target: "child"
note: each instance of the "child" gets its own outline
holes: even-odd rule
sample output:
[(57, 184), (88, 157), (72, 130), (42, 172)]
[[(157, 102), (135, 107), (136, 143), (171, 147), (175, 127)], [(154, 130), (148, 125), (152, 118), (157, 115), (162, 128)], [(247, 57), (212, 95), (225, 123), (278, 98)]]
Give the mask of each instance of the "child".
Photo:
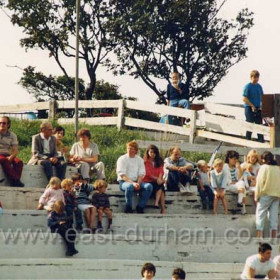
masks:
[(48, 225), (50, 228), (52, 233), (56, 232), (61, 235), (65, 242), (67, 247), (66, 256), (72, 256), (78, 253), (78, 252), (75, 248), (76, 231), (70, 228), (69, 226), (67, 217), (64, 211), (65, 207), (63, 201), (59, 200), (55, 202), (53, 206), (53, 210), (50, 214), (49, 218), (48, 219)]
[(53, 206), (56, 201), (60, 200), (64, 203), (65, 203), (63, 194), (63, 190), (61, 188), (61, 180), (57, 177), (52, 177), (49, 182), (46, 189), (39, 199), (39, 203), (37, 209), (40, 210), (44, 209), (48, 211), (52, 211), (52, 208)]
[(256, 177), (254, 173), (253, 172), (253, 164), (250, 163), (246, 163), (246, 168), (244, 172), (243, 173), (243, 179), (245, 184), (246, 190), (250, 190), (254, 191), (256, 187)]
[[(73, 193), (76, 197), (77, 199), (78, 191), (83, 182), (83, 179), (81, 175), (77, 173), (72, 176), (72, 180), (74, 185), (73, 188)], [(76, 228), (78, 231), (82, 231), (83, 229), (83, 219), (81, 210), (77, 207), (77, 209), (78, 210), (74, 211), (76, 223)], [(77, 202), (78, 204), (78, 199)]]
[(246, 209), (245, 205), (246, 201), (246, 194), (245, 185), (244, 181), (241, 180), (242, 178), (243, 171), (240, 164), (238, 160), (239, 159), (239, 155), (236, 151), (230, 150), (226, 152), (224, 168), (227, 173), (228, 179), (228, 191), (238, 194), (237, 208), (238, 207), (242, 207), (242, 214), (246, 214)]
[(90, 233), (94, 233), (96, 229), (94, 227), (95, 218), (96, 214), (96, 207), (92, 205), (89, 199), (89, 195), (94, 189), (92, 185), (86, 183), (82, 183), (83, 181), (81, 174), (77, 173), (72, 176), (72, 179), (75, 185), (74, 190), (75, 190), (75, 194), (77, 197), (78, 205), (78, 209), (83, 212), (84, 212), (85, 219), (87, 224), (87, 231)]
[(228, 177), (226, 172), (223, 168), (223, 162), (221, 159), (217, 158), (218, 159), (215, 159), (213, 164), (214, 170), (212, 170), (210, 174), (211, 180), (211, 186), (213, 187), (214, 191), (215, 198), (214, 199), (214, 206), (213, 213), (217, 215), (217, 207), (219, 199), (221, 199), (224, 207), (225, 214), (227, 215), (228, 213), (228, 209), (227, 202), (225, 196), (225, 191), (227, 184)]
[(73, 216), (75, 211), (76, 213), (78, 204), (77, 202), (77, 198), (74, 193), (73, 188), (73, 181), (70, 179), (64, 179), (61, 184), (62, 188), (65, 191), (63, 192), (65, 203), (65, 209), (67, 217), (69, 221), (69, 226), (72, 227), (73, 225)]
[(142, 278), (143, 276), (142, 280), (152, 280), (154, 277), (156, 273), (156, 269), (154, 265), (151, 263), (145, 263), (142, 268), (141, 272)]
[(173, 271), (172, 276), (172, 280), (185, 280), (185, 271), (183, 269), (179, 268), (175, 268)]
[(92, 199), (92, 204), (96, 207), (98, 214), (98, 222), (97, 229), (98, 233), (102, 233), (103, 232), (102, 221), (103, 213), (107, 214), (108, 220), (108, 227), (106, 233), (111, 232), (112, 218), (112, 212), (110, 209), (110, 204), (108, 195), (104, 192), (106, 192), (107, 185), (106, 181), (102, 180), (97, 180), (94, 184), (94, 186), (97, 191), (97, 192), (93, 194)]
[(209, 177), (208, 166), (208, 165), (205, 160), (200, 160), (197, 162), (197, 166), (199, 170), (198, 177), (198, 183), (197, 188), (198, 186), (198, 191), (200, 195), (202, 201), (202, 205), (203, 209), (207, 209), (207, 198), (208, 196), (209, 209), (213, 210), (213, 204), (214, 196), (212, 188), (211, 190), (211, 185)]

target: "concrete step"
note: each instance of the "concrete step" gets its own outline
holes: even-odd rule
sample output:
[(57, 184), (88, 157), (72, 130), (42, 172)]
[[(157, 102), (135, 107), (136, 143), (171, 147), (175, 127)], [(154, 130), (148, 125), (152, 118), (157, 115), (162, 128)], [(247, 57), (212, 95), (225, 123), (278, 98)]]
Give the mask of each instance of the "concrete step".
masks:
[[(0, 279), (86, 279), (141, 279), (141, 268), (145, 261), (137, 260), (129, 260), (125, 259), (121, 260), (103, 259), (91, 259), (63, 258), (57, 259), (53, 258), (49, 259), (0, 259), (0, 271), (1, 269)], [(243, 268), (243, 263), (211, 263), (175, 262), (153, 261), (153, 263), (156, 267), (156, 279), (171, 279), (171, 275), (174, 268), (179, 267), (185, 270), (186, 274), (186, 279), (190, 280), (201, 279), (223, 279), (227, 280), (234, 279), (238, 279)]]
[[(76, 247), (79, 252), (74, 258), (103, 259), (112, 259), (121, 260), (128, 259), (132, 260), (153, 261), (195, 262), (204, 263), (244, 263), (248, 256), (257, 253), (258, 245), (259, 241), (268, 242), (273, 246), (273, 256), (277, 255), (279, 243), (278, 239), (263, 239), (261, 240), (249, 237), (207, 237), (203, 236), (199, 237), (193, 237), (187, 232), (182, 232), (178, 234), (171, 232), (160, 238), (156, 235), (144, 236), (140, 236), (132, 234), (122, 235), (88, 234), (78, 234), (76, 242)], [(61, 238), (56, 234), (47, 233), (13, 232), (4, 233), (0, 232), (0, 259), (12, 259), (16, 258), (20, 259), (39, 258), (47, 259), (56, 258), (65, 258), (65, 245), (61, 243)]]
[[(174, 230), (178, 233), (185, 231), (194, 236), (205, 234), (209, 237), (223, 237), (228, 235), (233, 236), (239, 236), (242, 232), (242, 236), (255, 236), (255, 215), (216, 215), (218, 216), (201, 214), (168, 214), (164, 215), (156, 214), (132, 214), (114, 213), (113, 224), (114, 235), (125, 235), (128, 233), (141, 234), (145, 235), (157, 234), (160, 236), (165, 236), (167, 232)], [(4, 210), (3, 214), (0, 220), (1, 230), (5, 232), (18, 230), (35, 232), (36, 231), (47, 231), (47, 215), (46, 211), (32, 210)], [(103, 222), (104, 229), (106, 229), (108, 221), (104, 215)]]
[[(38, 204), (39, 197), (43, 193), (44, 189), (40, 188), (33, 188), (26, 187), (22, 188), (8, 187), (0, 187), (0, 199), (3, 203), (4, 209), (36, 209)], [(194, 195), (189, 196), (183, 195), (178, 192), (166, 192), (166, 197), (165, 201), (166, 205), (166, 212), (169, 214), (178, 214), (187, 213), (191, 214), (212, 213), (212, 210), (202, 210), (201, 200), (199, 194), (198, 196), (196, 186), (191, 186)], [(125, 200), (124, 193), (120, 191), (118, 185), (109, 185), (107, 193), (109, 194), (110, 198), (111, 207), (114, 212), (124, 212)], [(233, 214), (237, 213), (241, 214), (241, 209), (236, 207), (237, 194), (227, 193), (226, 196), (229, 208), (229, 212)], [(250, 193), (246, 199), (246, 209), (248, 214), (255, 214), (255, 206), (252, 195)], [(150, 198), (145, 211), (148, 213), (159, 213), (160, 209), (155, 209), (154, 204), (154, 199)], [(133, 207), (136, 207), (138, 200), (136, 192), (133, 198)], [(218, 209), (218, 213), (224, 213), (221, 201), (219, 202)]]

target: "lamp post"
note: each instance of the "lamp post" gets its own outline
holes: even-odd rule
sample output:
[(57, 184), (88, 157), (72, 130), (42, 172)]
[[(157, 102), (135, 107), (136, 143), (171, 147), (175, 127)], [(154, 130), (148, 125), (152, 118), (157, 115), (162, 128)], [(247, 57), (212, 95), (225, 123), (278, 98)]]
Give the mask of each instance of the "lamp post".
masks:
[(79, 37), (80, 17), (80, 0), (76, 0), (76, 46), (75, 65), (75, 134), (76, 142), (78, 139), (78, 109), (79, 89)]

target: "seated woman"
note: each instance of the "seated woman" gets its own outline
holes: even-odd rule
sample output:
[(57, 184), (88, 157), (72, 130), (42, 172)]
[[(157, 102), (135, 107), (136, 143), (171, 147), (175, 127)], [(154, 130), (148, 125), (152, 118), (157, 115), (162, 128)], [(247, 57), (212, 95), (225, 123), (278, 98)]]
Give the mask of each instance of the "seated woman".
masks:
[(56, 145), (57, 149), (58, 157), (66, 161), (67, 161), (67, 157), (66, 155), (68, 151), (68, 148), (64, 146), (63, 141), (63, 139), (65, 135), (65, 130), (62, 126), (58, 126), (54, 128), (53, 132), (53, 136), (55, 136), (56, 140)]
[[(180, 77), (178, 72), (174, 72), (172, 73), (171, 74), (171, 84), (168, 84), (167, 89), (167, 104), (168, 106), (177, 107), (181, 107), (189, 110), (190, 106), (189, 99), (188, 90), (185, 84), (180, 81)], [(169, 115), (168, 119), (168, 123), (172, 125), (172, 119)], [(181, 125), (183, 125), (184, 119), (185, 118), (181, 118)]]
[(144, 161), (146, 173), (142, 181), (143, 182), (151, 183), (153, 186), (153, 190), (152, 194), (155, 198), (155, 206), (159, 207), (159, 202), (161, 206), (161, 214), (165, 214), (165, 195), (164, 184), (165, 180), (163, 178), (164, 172), (163, 165), (164, 167), (164, 162), (159, 153), (159, 152), (158, 148), (154, 145), (149, 145), (145, 153), (144, 157)]
[(90, 130), (83, 128), (78, 131), (78, 135), (80, 139), (80, 141), (74, 144), (70, 150), (70, 154), (69, 161), (75, 165), (79, 169), (82, 176), (84, 180), (88, 181), (91, 177), (91, 172), (97, 172), (97, 179), (105, 179), (105, 170), (103, 162), (98, 162), (99, 152), (98, 145), (90, 141), (91, 137)]

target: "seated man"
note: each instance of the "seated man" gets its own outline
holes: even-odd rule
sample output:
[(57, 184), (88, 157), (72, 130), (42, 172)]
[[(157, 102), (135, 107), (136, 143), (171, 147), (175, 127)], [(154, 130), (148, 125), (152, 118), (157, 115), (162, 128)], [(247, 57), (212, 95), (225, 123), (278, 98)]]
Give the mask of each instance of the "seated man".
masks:
[(167, 191), (180, 191), (184, 193), (191, 193), (189, 186), (189, 185), (191, 178), (191, 172), (190, 172), (193, 168), (194, 166), (184, 158), (182, 157), (181, 156), (181, 151), (179, 147), (172, 147), (169, 152), (170, 156), (164, 160), (165, 177), (167, 180)]
[(91, 138), (91, 134), (89, 130), (83, 128), (78, 131), (78, 135), (80, 139), (80, 141), (74, 144), (71, 149), (69, 161), (74, 164), (79, 169), (82, 176), (84, 180), (88, 182), (91, 176), (91, 172), (97, 172), (97, 179), (105, 179), (105, 168), (103, 162), (98, 162), (99, 152), (98, 146), (90, 140)]
[(43, 166), (48, 181), (54, 176), (52, 167), (55, 166), (56, 168), (57, 177), (61, 180), (64, 180), (67, 165), (66, 163), (58, 159), (57, 149), (56, 144), (56, 138), (52, 134), (52, 130), (53, 130), (51, 122), (44, 122), (40, 125), (41, 133), (32, 136), (32, 157), (27, 164), (35, 165), (37, 164)]
[(138, 149), (138, 145), (136, 141), (131, 141), (126, 144), (127, 148), (127, 153), (117, 159), (117, 169), (118, 181), (120, 185), (120, 190), (125, 192), (125, 198), (126, 202), (125, 213), (133, 213), (132, 206), (132, 197), (134, 191), (140, 191), (141, 195), (141, 198), (136, 208), (137, 213), (144, 213), (144, 208), (152, 192), (153, 188), (152, 183), (143, 183), (142, 180), (145, 174), (145, 167), (143, 159), (137, 155)]
[[(14, 133), (9, 130), (11, 123), (9, 117), (5, 116), (0, 118), (0, 163), (2, 166), (4, 172), (10, 182), (11, 186), (20, 187), (24, 187), (24, 184), (20, 181), (21, 173), (22, 175), (23, 164), (22, 160), (16, 157), (18, 154), (18, 142), (17, 137)], [(0, 180), (3, 181), (3, 179)]]

